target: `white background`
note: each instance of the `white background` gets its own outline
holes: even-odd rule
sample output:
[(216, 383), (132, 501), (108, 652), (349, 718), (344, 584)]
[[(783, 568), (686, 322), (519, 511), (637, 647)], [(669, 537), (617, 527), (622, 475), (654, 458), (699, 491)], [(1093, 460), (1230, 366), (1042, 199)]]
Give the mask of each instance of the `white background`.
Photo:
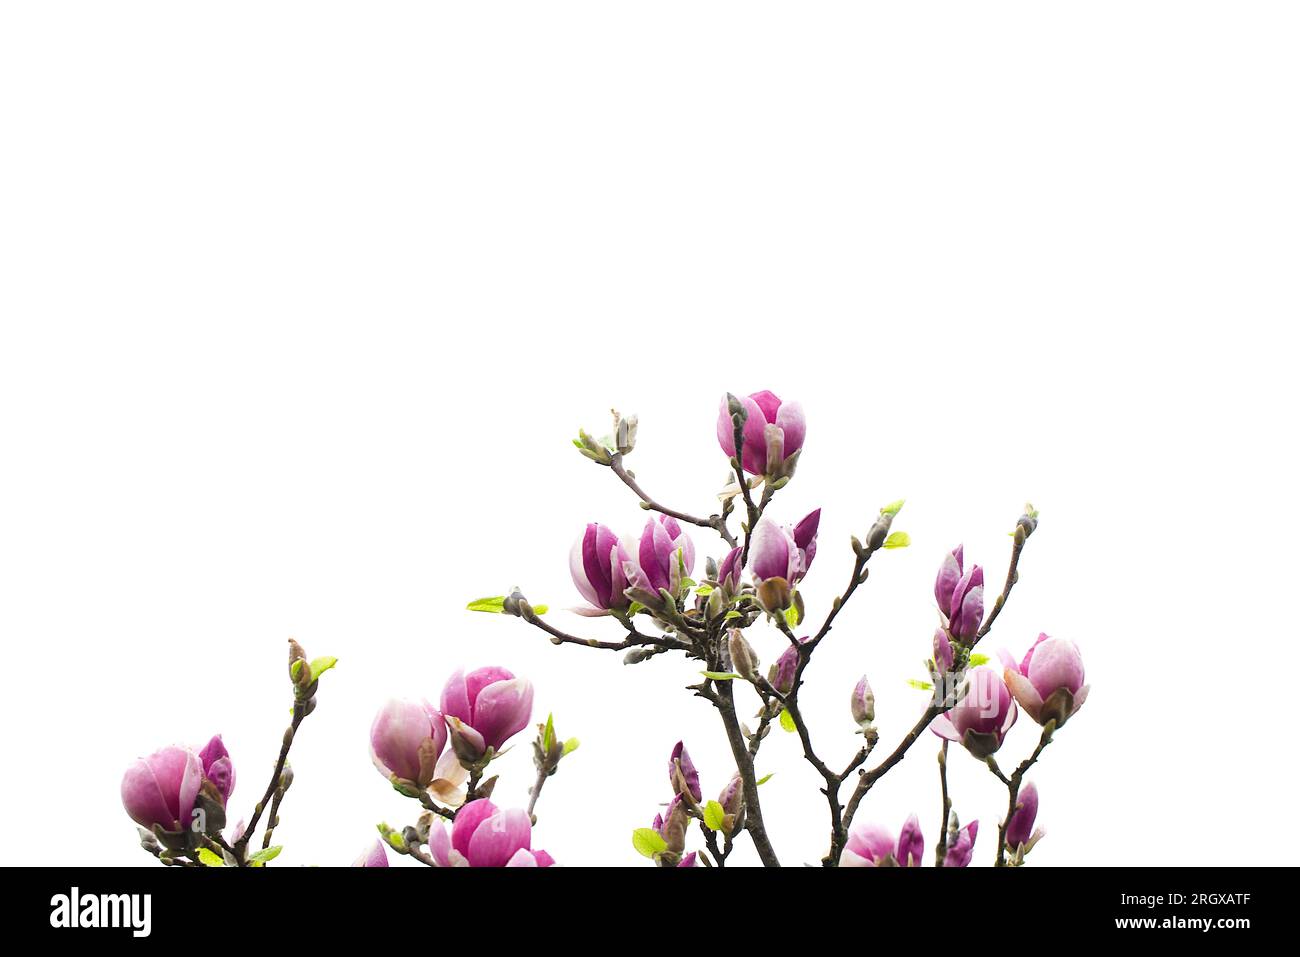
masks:
[[(1035, 771), (1047, 836), (1033, 863), (1270, 863), (1296, 783), (1285, 716), (1295, 627), (1294, 379), (1299, 152), (1297, 10), (1286, 3), (677, 3), (365, 4), (7, 3), (0, 11), (0, 601), (5, 862), (150, 863), (117, 800), (121, 772), (137, 754), (222, 731), (238, 765), (237, 816), (262, 788), (286, 721), (285, 637), (339, 659), (293, 752), (297, 781), (284, 807), (285, 864), (345, 864), (373, 838), (375, 821), (409, 822), (415, 813), (370, 767), (366, 732), (386, 695), (436, 695), (454, 667), (501, 663), (536, 682), (538, 712), (584, 743), (545, 789), (535, 841), (567, 864), (639, 865), (628, 838), (668, 796), (666, 753), (684, 736), (711, 792), (727, 780), (727, 749), (714, 713), (682, 690), (695, 668), (666, 658), (628, 669), (615, 654), (551, 645), (521, 622), (463, 611), (467, 600), (520, 585), (564, 627), (614, 637), (616, 625), (572, 617), (567, 548), (589, 519), (632, 532), (645, 517), (613, 476), (582, 459), (568, 442), (581, 424), (601, 435), (610, 406), (641, 413), (641, 443), (629, 463), (658, 499), (707, 514), (726, 469), (713, 434), (719, 395), (767, 388), (804, 403), (811, 423), (799, 474), (771, 512), (787, 522), (823, 505), (820, 552), (805, 591), (816, 622), (852, 564), (847, 539), (897, 496), (913, 547), (876, 556), (873, 573), (810, 669), (804, 701), (821, 752), (838, 766), (855, 750), (847, 694), (864, 671), (876, 689), (884, 755), (925, 705), (904, 679), (921, 676), (934, 622), (931, 580), (945, 550), (958, 542), (1000, 582), (1013, 523), (1027, 499), (1043, 510), (1013, 598), (987, 644), (1020, 653), (1041, 629), (1079, 642), (1094, 690)], [(760, 757), (769, 830), (787, 863), (815, 861), (825, 849), (824, 804), (791, 736), (775, 730)], [(916, 809), (932, 847), (938, 822), (935, 740), (925, 740), (872, 794), (861, 815), (895, 827)], [(983, 766), (954, 755), (956, 811), (982, 821), (978, 863), (988, 864), (1004, 795)], [(501, 801), (524, 803), (531, 757), (523, 745), (502, 760)], [(1006, 745), (1004, 765), (1028, 753), (1036, 734), (1024, 718)], [(769, 661), (782, 640), (754, 636)]]

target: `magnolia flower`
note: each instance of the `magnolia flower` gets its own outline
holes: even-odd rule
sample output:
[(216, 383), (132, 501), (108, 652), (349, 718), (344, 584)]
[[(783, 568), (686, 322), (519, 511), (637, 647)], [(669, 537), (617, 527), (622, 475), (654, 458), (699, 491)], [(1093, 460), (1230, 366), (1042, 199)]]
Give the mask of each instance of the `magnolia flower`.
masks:
[(930, 727), (935, 734), (948, 740), (960, 742), (977, 758), (986, 758), (999, 749), (1007, 732), (1015, 722), (1018, 713), (1016, 705), (1001, 676), (992, 666), (982, 666), (970, 671), (968, 691), (953, 708), (935, 718)]
[(426, 702), (391, 699), (379, 711), (372, 722), (370, 737), (372, 762), (386, 779), (397, 778), (423, 788), (428, 787), (438, 775), (439, 760), (447, 741), (448, 733), (444, 716)]
[(389, 866), (386, 850), (383, 843), (377, 839), (371, 846), (354, 860), (352, 866), (374, 868), (381, 867), (385, 868)]
[(674, 596), (678, 594), (681, 580), (690, 577), (694, 570), (695, 550), (693, 543), (676, 519), (665, 515), (657, 515), (647, 519), (635, 557), (625, 564), (625, 577), (634, 585), (656, 595), (665, 588)]
[(731, 550), (723, 559), (719, 566), (718, 575), (718, 584), (728, 596), (733, 595), (739, 591), (741, 579), (742, 567), (741, 562), (742, 548), (738, 547)]
[(203, 765), (199, 756), (191, 749), (170, 745), (145, 758), (139, 759), (128, 768), (121, 783), (121, 799), (127, 814), (141, 827), (151, 831), (155, 825), (167, 832), (181, 832), (191, 826), (196, 799), (204, 778)]
[(1087, 697), (1089, 686), (1084, 683), (1085, 671), (1079, 651), (1073, 642), (1041, 634), (1019, 664), (1004, 649), (999, 653), (1005, 667), (1004, 678), (1011, 692), (1033, 720), (1042, 725), (1054, 719), (1058, 727), (1062, 725), (1081, 708)]
[(816, 552), (816, 540), (821, 510), (816, 508), (791, 529), (780, 525), (765, 517), (756, 523), (750, 546), (748, 565), (756, 581), (780, 578), (793, 586), (807, 574)]
[[(788, 459), (802, 448), (806, 432), (806, 422), (802, 406), (796, 402), (784, 402), (770, 391), (761, 391), (740, 400), (747, 415), (743, 430), (741, 464), (745, 471), (759, 476), (780, 469)], [(717, 436), (722, 450), (729, 456), (736, 456), (734, 425), (729, 407), (728, 397), (723, 396), (717, 424)]]
[(1014, 853), (1021, 845), (1028, 845), (1034, 835), (1034, 828), (1039, 802), (1037, 789), (1033, 782), (1025, 782), (1018, 792), (1016, 809), (1006, 824), (1005, 833), (1006, 846)]
[(924, 842), (917, 816), (913, 814), (908, 818), (896, 840), (888, 829), (874, 823), (859, 823), (853, 827), (839, 862), (840, 867), (922, 866)]
[(507, 669), (493, 666), (478, 669), (466, 675), (461, 669), (451, 677), (442, 691), (441, 710), (447, 721), (457, 752), (463, 760), (476, 760), (484, 755), (489, 747), (499, 752), (509, 738), (527, 726), (532, 714), (533, 688), (529, 680), (517, 678)]
[(972, 821), (958, 831), (955, 839), (949, 846), (946, 852), (943, 864), (944, 867), (967, 867), (972, 859), (974, 846), (978, 832), (978, 821)]
[(851, 703), (851, 714), (858, 727), (864, 730), (871, 726), (875, 717), (875, 697), (865, 674), (859, 681), (852, 692)]
[(573, 580), (581, 595), (592, 607), (574, 609), (583, 615), (598, 615), (626, 609), (630, 603), (624, 593), (629, 584), (625, 568), (629, 561), (629, 556), (614, 532), (605, 526), (590, 522), (572, 548), (570, 554), (570, 571)]
[(683, 742), (679, 740), (672, 750), (669, 764), (670, 786), (673, 790), (674, 794), (689, 793), (696, 803), (702, 800), (702, 792), (698, 773)]
[[(787, 646), (775, 662), (769, 669), (768, 678), (769, 683), (779, 692), (784, 695), (792, 692), (799, 658), (799, 652), (797, 647), (791, 644)], [(799, 639), (800, 644), (810, 641), (810, 635)]]
[(933, 642), (934, 661), (940, 675), (947, 674), (952, 668), (954, 660), (954, 652), (950, 642), (944, 630), (940, 628), (935, 631)]
[(235, 785), (235, 773), (232, 761), (219, 733), (213, 737), (199, 753), (205, 779), (210, 782), (220, 796), (223, 807), (233, 792)]
[(449, 835), (442, 821), (437, 819), (431, 826), (428, 842), (431, 857), (439, 867), (550, 867), (555, 861), (546, 851), (531, 849), (531, 825), (528, 813), (522, 809), (501, 810), (488, 799), (478, 799), (463, 806), (457, 814)]
[(983, 618), (983, 571), (980, 566), (972, 564), (968, 570), (963, 570), (963, 546), (958, 546), (946, 557), (936, 578), (935, 595), (940, 611), (944, 616), (953, 639), (969, 644), (977, 634)]

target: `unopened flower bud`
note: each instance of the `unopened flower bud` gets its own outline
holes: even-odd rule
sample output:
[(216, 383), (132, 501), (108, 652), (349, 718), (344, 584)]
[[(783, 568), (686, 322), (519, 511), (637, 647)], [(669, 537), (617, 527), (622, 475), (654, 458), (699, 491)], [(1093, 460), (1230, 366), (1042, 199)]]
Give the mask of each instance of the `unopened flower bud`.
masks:
[(638, 419), (636, 415), (624, 417), (615, 410), (612, 410), (614, 421), (614, 440), (617, 451), (623, 455), (629, 454), (635, 447)]
[(760, 606), (769, 613), (774, 615), (782, 613), (792, 603), (792, 596), (789, 584), (785, 579), (777, 577), (763, 580), (757, 587), (756, 593)]
[(737, 818), (744, 803), (744, 795), (742, 781), (738, 774), (733, 776), (727, 785), (718, 796), (718, 802), (722, 807), (726, 815)]
[(744, 636), (740, 629), (733, 629), (729, 631), (728, 650), (731, 658), (733, 670), (747, 680), (754, 681), (758, 678), (757, 668), (758, 664), (758, 657)]
[(300, 644), (293, 639), (289, 639), (289, 672), (291, 680), (298, 689), (306, 689), (311, 683), (311, 668), (305, 651)]
[(864, 675), (854, 688), (851, 701), (851, 711), (854, 721), (858, 724), (859, 728), (864, 730), (874, 722), (875, 714), (875, 698), (866, 676)]
[(697, 803), (703, 798), (698, 773), (683, 742), (679, 741), (674, 747), (671, 753), (669, 766), (670, 784), (675, 794), (687, 794)]
[(454, 752), (462, 765), (468, 768), (481, 762), (486, 752), (486, 745), (481, 734), (458, 718), (447, 715), (446, 719), (451, 744)]

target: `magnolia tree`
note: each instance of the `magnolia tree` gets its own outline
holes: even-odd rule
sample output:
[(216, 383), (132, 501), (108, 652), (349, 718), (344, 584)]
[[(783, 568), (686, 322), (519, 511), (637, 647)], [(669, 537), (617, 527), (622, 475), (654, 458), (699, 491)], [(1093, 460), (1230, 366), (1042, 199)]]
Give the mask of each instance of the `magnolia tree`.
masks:
[[(942, 817), (935, 836), (934, 865), (964, 868), (974, 857), (980, 821), (960, 825), (949, 793), (946, 768), (952, 743), (986, 765), (1008, 792), (990, 859), (998, 866), (1021, 866), (1043, 833), (1035, 828), (1040, 796), (1026, 775), (1087, 696), (1083, 663), (1073, 642), (1040, 634), (1019, 660), (1000, 650), (1000, 669), (975, 648), (987, 637), (1016, 583), (1021, 554), (1039, 519), (1031, 507), (1017, 520), (1005, 583), (985, 615), (984, 572), (957, 547), (944, 557), (933, 587), (938, 613), (928, 682), (913, 682), (933, 694), (910, 730), (880, 758), (872, 689), (865, 675), (849, 689), (851, 718), (862, 741), (846, 765), (835, 769), (820, 756), (799, 703), (807, 669), (850, 599), (865, 582), (875, 553), (908, 546), (908, 534), (891, 528), (904, 503), (884, 506), (863, 536), (850, 538), (854, 561), (848, 582), (813, 630), (800, 589), (816, 557), (820, 509), (786, 525), (769, 515), (778, 493), (793, 479), (807, 432), (802, 408), (767, 391), (722, 400), (716, 435), (731, 468), (719, 511), (704, 518), (668, 507), (651, 497), (624, 463), (635, 447), (637, 419), (614, 414), (613, 433), (600, 441), (581, 431), (574, 443), (584, 456), (613, 473), (651, 514), (637, 540), (623, 541), (603, 524), (589, 523), (570, 550), (570, 572), (585, 604), (575, 612), (614, 619), (625, 634), (619, 641), (582, 637), (553, 626), (521, 592), (471, 602), (469, 609), (511, 615), (544, 632), (552, 642), (624, 653), (624, 663), (635, 666), (667, 653), (699, 661), (702, 680), (686, 689), (714, 706), (735, 762), (727, 785), (715, 799), (705, 800), (696, 766), (680, 741), (668, 756), (666, 803), (651, 825), (632, 832), (632, 847), (661, 867), (725, 866), (738, 840), (748, 838), (764, 866), (781, 864), (766, 830), (756, 760), (774, 722), (798, 736), (804, 758), (822, 780), (827, 832), (824, 866), (921, 866), (926, 838), (915, 814), (896, 831), (862, 814), (863, 800), (929, 730), (938, 737)], [(532, 754), (536, 771), (525, 807), (501, 808), (491, 802), (498, 781), (491, 765), (532, 719), (533, 686), (502, 667), (487, 667), (450, 676), (436, 707), (425, 701), (389, 701), (377, 714), (371, 727), (371, 760), (395, 790), (419, 804), (417, 822), (399, 829), (379, 824), (380, 838), (355, 861), (357, 866), (387, 866), (389, 850), (430, 866), (549, 866), (555, 861), (531, 842), (541, 788), (578, 742), (559, 738), (552, 717), (537, 725)], [(123, 778), (122, 795), (128, 814), (140, 825), (143, 847), (172, 866), (262, 866), (279, 852), (271, 840), (292, 775), (287, 758), (298, 725), (313, 710), (319, 676), (335, 664), (332, 658), (311, 660), (291, 641), (290, 676), (294, 694), (293, 718), (268, 784), (247, 821), (224, 831), (236, 773), (219, 735), (200, 750), (171, 746), (135, 763)], [(1042, 730), (1033, 751), (1006, 774), (996, 757), (1021, 708)], [(746, 633), (755, 627), (774, 627), (786, 647), (765, 671)], [(697, 547), (686, 526), (718, 538), (718, 557), (708, 557), (697, 580)], [(260, 842), (253, 839), (261, 819), (266, 821)]]

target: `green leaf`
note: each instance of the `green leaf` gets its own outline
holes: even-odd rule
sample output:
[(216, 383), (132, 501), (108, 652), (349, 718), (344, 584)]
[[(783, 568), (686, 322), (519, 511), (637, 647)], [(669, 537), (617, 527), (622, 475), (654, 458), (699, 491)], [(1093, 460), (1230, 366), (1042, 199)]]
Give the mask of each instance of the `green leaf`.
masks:
[(632, 836), (633, 847), (644, 857), (651, 858), (667, 849), (667, 843), (659, 833), (650, 827), (634, 829)]
[(913, 679), (908, 679), (907, 684), (913, 688), (920, 690), (929, 691), (933, 690), (933, 685), (929, 682)]
[(276, 858), (282, 850), (282, 846), (277, 845), (272, 846), (258, 851), (249, 857), (250, 862), (258, 864), (264, 864)]
[(506, 596), (496, 596), (492, 597), (482, 598), (471, 602), (467, 605), (467, 609), (473, 611), (492, 613), (502, 613)]
[(700, 673), (710, 679), (716, 681), (727, 681), (742, 677), (738, 674), (731, 672), (703, 671)]
[(714, 589), (713, 586), (705, 582), (696, 586), (696, 594), (702, 597), (706, 597), (712, 593)]
[(881, 514), (887, 514), (895, 517), (901, 510), (905, 503), (905, 499), (899, 499), (885, 506), (880, 510)]
[(973, 653), (970, 655), (969, 662), (970, 666), (975, 667), (986, 664), (991, 660), (989, 655), (978, 653)]
[(908, 547), (911, 543), (910, 536), (907, 532), (901, 531), (895, 531), (888, 536), (883, 544), (884, 549), (892, 549)]
[(784, 611), (784, 617), (788, 626), (792, 628), (797, 627), (800, 622), (799, 613), (797, 605), (792, 602), (791, 606)]
[(545, 604), (542, 604), (533, 606), (533, 612), (537, 615), (543, 615), (547, 613), (549, 609), (549, 606)]
[(572, 737), (564, 742), (561, 755), (562, 757), (571, 753), (579, 748), (581, 742), (576, 737)]
[(224, 867), (225, 863), (224, 858), (207, 847), (199, 848), (198, 856), (201, 863), (209, 867)]
[(797, 729), (793, 718), (788, 710), (782, 710), (779, 721), (781, 727), (788, 732), (795, 732)]
[(733, 609), (733, 610), (728, 611), (724, 617), (724, 620), (730, 620), (736, 618), (742, 617), (742, 613), (738, 611)]
[(689, 578), (682, 578), (679, 583), (680, 588), (684, 591), (697, 585), (697, 582)]
[(544, 728), (542, 746), (543, 752), (549, 753), (555, 738), (555, 733), (553, 719), (553, 714), (548, 714), (547, 722)]
[(324, 672), (334, 668), (338, 660), (336, 657), (328, 656), (324, 656), (312, 660), (310, 664), (310, 673), (312, 682), (317, 680)]
[(715, 800), (709, 800), (703, 808), (703, 820), (705, 824), (710, 830), (717, 831), (722, 829), (725, 816), (725, 811), (721, 804)]
[(760, 786), (764, 784), (770, 780), (774, 776), (774, 772), (768, 774), (764, 776), (760, 779), (756, 781), (756, 786)]

